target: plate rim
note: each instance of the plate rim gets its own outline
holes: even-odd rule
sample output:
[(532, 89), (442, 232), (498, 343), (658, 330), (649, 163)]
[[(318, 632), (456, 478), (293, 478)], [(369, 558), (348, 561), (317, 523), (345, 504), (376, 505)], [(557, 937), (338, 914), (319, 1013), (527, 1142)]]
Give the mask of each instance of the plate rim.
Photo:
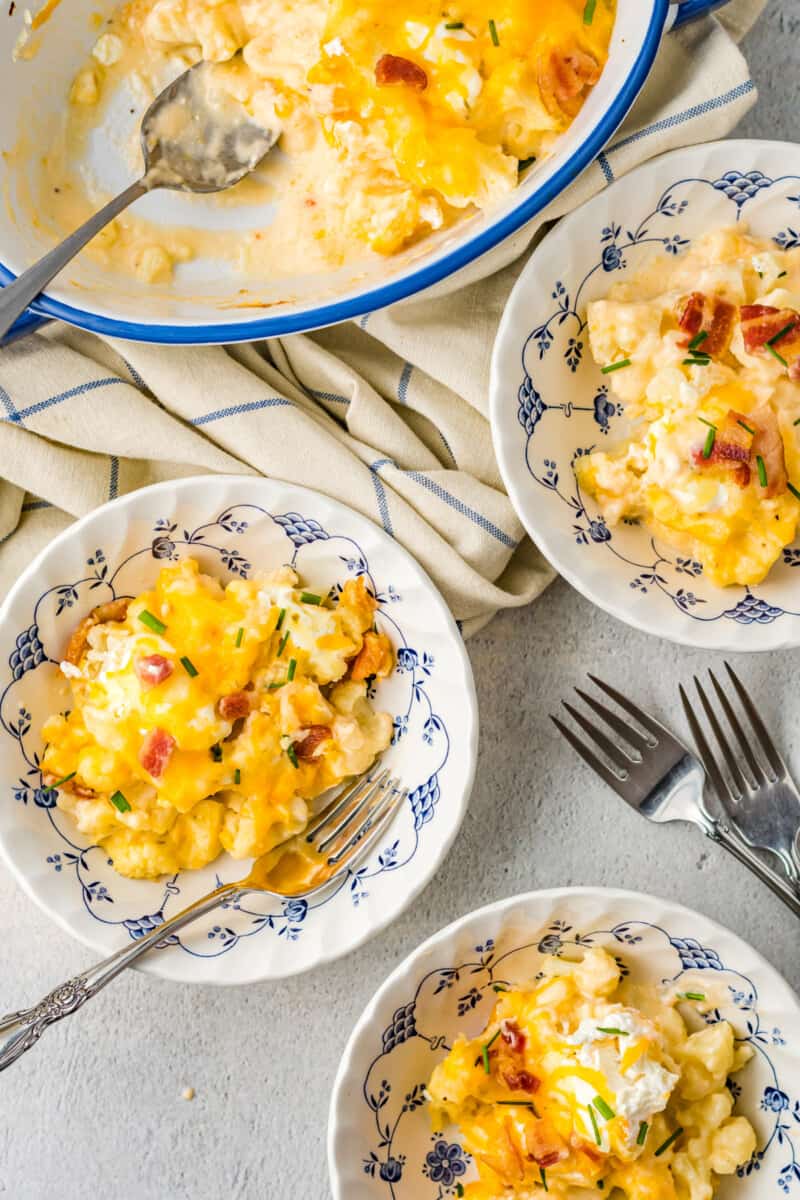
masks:
[(776, 997), (783, 993), (782, 1001), (794, 1011), (800, 1024), (800, 996), (766, 957), (743, 937), (722, 923), (700, 911), (659, 895), (622, 888), (587, 885), (573, 887), (567, 886), (532, 890), (494, 901), (462, 915), (433, 933), (404, 957), (377, 988), (357, 1019), (349, 1035), (340, 1059), (332, 1087), (326, 1141), (329, 1180), (334, 1200), (347, 1200), (337, 1161), (337, 1154), (342, 1138), (347, 1134), (347, 1126), (339, 1114), (344, 1110), (347, 1100), (345, 1089), (348, 1079), (353, 1073), (356, 1047), (364, 1031), (375, 1022), (378, 1010), (396, 984), (411, 973), (411, 967), (439, 944), (457, 935), (472, 922), (540, 901), (556, 901), (580, 897), (605, 898), (608, 903), (634, 903), (644, 901), (667, 907), (670, 913), (694, 921), (699, 919), (707, 925), (711, 934), (733, 939), (753, 955), (755, 965), (770, 977), (770, 985), (776, 984)]
[[(592, 604), (624, 624), (652, 637), (674, 644), (721, 652), (765, 653), (800, 647), (800, 618), (795, 618), (798, 632), (780, 637), (763, 645), (735, 639), (733, 630), (712, 642), (700, 636), (702, 629), (688, 620), (673, 630), (671, 625), (656, 632), (653, 622), (648, 622), (615, 602), (609, 601), (580, 573), (564, 565), (557, 552), (558, 542), (549, 536), (547, 526), (535, 526), (528, 516), (530, 508), (525, 492), (517, 483), (508, 455), (509, 436), (504, 427), (509, 423), (501, 419), (501, 394), (503, 386), (503, 373), (500, 363), (501, 357), (513, 344), (511, 326), (524, 299), (523, 293), (534, 277), (537, 255), (547, 241), (578, 226), (592, 207), (617, 190), (623, 191), (630, 181), (648, 172), (658, 173), (665, 164), (673, 160), (687, 162), (724, 148), (734, 154), (738, 151), (769, 150), (790, 150), (798, 155), (800, 169), (800, 142), (763, 138), (720, 138), (670, 150), (634, 167), (560, 220), (533, 251), (507, 299), (493, 346), (490, 366), (489, 407), (493, 447), (503, 483), (513, 508), (531, 540), (561, 578)], [(775, 631), (791, 627), (789, 622)]]
[[(124, 509), (142, 496), (212, 484), (244, 484), (283, 489), (304, 493), (370, 525), (382, 541), (417, 571), (449, 627), (464, 675), (464, 715), (466, 719), (463, 753), (466, 764), (465, 780), (458, 807), (443, 839), (435, 864), (427, 875), (412, 878), (400, 906), (388, 916), (379, 918), (343, 950), (337, 950), (332, 942), (326, 951), (324, 940), (315, 959), (298, 968), (283, 970), (258, 970), (230, 980), (222, 974), (207, 978), (194, 978), (187, 973), (179, 973), (179, 979), (158, 970), (159, 956), (147, 953), (132, 967), (166, 983), (224, 987), (243, 986), (301, 976), (324, 965), (350, 956), (400, 918), (434, 879), (449, 854), (462, 826), (472, 796), (477, 765), (480, 717), (473, 671), (465, 643), (447, 603), (425, 569), (410, 552), (373, 521), (341, 501), (315, 489), (269, 477), (226, 473), (212, 476), (196, 475), (158, 482), (124, 494), (100, 505), (72, 523), (40, 550), (15, 582), (0, 606), (0, 629), (6, 622), (19, 593), (28, 581), (37, 575), (43, 562), (95, 519), (111, 511)], [(13, 860), (0, 833), (0, 859), (16, 883), (37, 908), (73, 939), (105, 957), (110, 951), (89, 936), (90, 925), (85, 936), (70, 924), (59, 910), (47, 902)], [(254, 963), (269, 961), (269, 956), (254, 953)]]
[[(46, 292), (25, 311), (45, 319), (57, 319), (92, 332), (134, 341), (180, 345), (225, 344), (312, 330), (359, 317), (386, 307), (420, 292), (461, 270), (521, 228), (561, 194), (602, 151), (631, 108), (649, 74), (668, 21), (671, 0), (648, 0), (653, 10), (638, 53), (608, 109), (586, 139), (581, 142), (552, 176), (504, 217), (430, 264), (421, 266), (395, 282), (381, 284), (347, 299), (319, 305), (298, 313), (263, 317), (253, 321), (179, 325), (126, 321), (104, 316), (51, 298)], [(6, 286), (18, 277), (0, 261), (0, 286)]]

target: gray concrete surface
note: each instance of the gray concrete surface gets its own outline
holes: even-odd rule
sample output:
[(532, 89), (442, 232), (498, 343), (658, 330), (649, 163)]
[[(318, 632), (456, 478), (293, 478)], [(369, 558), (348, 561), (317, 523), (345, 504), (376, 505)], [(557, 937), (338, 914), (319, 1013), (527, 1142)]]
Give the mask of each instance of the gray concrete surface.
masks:
[[(328, 1098), (341, 1050), (360, 1011), (387, 973), (424, 938), (457, 916), (483, 903), (531, 888), (575, 884), (621, 885), (672, 897), (725, 923), (762, 950), (796, 987), (800, 986), (797, 920), (724, 854), (687, 829), (649, 827), (594, 783), (547, 722), (547, 710), (585, 668), (635, 687), (642, 702), (679, 724), (676, 683), (707, 666), (708, 656), (653, 641), (603, 615), (562, 583), (556, 583), (533, 608), (499, 618), (470, 644), (482, 714), (481, 758), (471, 807), (458, 843), (436, 878), (409, 912), (383, 935), (347, 960), (285, 984), (222, 991), (160, 984), (134, 972), (122, 978), (77, 1017), (50, 1031), (43, 1043), (0, 1079), (0, 1196), (5, 1200), (207, 1200), (318, 1200), (329, 1195), (324, 1152)], [(52, 926), (3, 872), (0, 876), (0, 1009), (35, 1000), (54, 983), (90, 963), (91, 954)], [(746, 45), (762, 94), (760, 105), (740, 130), (750, 136), (796, 137), (800, 7), (798, 0), (773, 1)], [(800, 775), (796, 653), (733, 659), (758, 695), (796, 770)], [(197, 1089), (193, 1103), (180, 1099), (186, 1084)]]

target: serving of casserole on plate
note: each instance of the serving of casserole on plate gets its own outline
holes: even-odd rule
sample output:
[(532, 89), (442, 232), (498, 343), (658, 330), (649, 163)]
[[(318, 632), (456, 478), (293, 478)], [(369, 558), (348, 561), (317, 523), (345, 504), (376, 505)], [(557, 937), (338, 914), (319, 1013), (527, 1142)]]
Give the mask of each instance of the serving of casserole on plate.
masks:
[(638, 628), (688, 644), (730, 650), (768, 649), (800, 644), (800, 606), (796, 600), (797, 530), (800, 513), (800, 276), (796, 223), (800, 152), (796, 145), (729, 140), (695, 147), (658, 158), (619, 181), (562, 222), (537, 248), (511, 295), (494, 348), (491, 393), (492, 430), (500, 468), (514, 505), (528, 531), (559, 572), (601, 607)]
[(410, 794), (370, 856), (310, 901), (251, 895), (196, 923), (143, 960), (143, 969), (167, 978), (225, 984), (286, 976), (347, 953), (394, 919), (433, 876), (460, 826), (469, 796), (476, 758), (477, 716), (471, 672), (461, 637), (442, 598), (412, 558), (375, 524), (316, 492), (266, 479), (216, 476), (160, 484), (123, 496), (72, 525), (29, 565), (0, 610), (0, 781), (10, 802), (0, 808), (0, 853), (22, 886), (53, 919), (100, 954), (112, 952), (223, 883), (245, 876), (244, 862), (304, 827), (317, 797), (338, 782), (367, 770), (377, 754)]

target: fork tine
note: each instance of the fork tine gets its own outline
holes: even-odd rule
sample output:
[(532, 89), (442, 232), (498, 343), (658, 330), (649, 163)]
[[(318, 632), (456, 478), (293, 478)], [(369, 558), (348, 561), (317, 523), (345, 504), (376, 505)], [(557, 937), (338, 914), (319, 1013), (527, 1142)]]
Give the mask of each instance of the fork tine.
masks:
[[(590, 673), (587, 673), (589, 679), (612, 699), (641, 725), (648, 730), (656, 742), (664, 736), (667, 731), (624, 695), (616, 689)], [(653, 743), (648, 743), (649, 747), (653, 749)]]
[(682, 684), (678, 686), (684, 712), (706, 773), (710, 780), (722, 805), (734, 803), (734, 798), (718, 766), (703, 730), (697, 718)]
[(376, 803), (383, 798), (386, 790), (392, 783), (388, 781), (389, 771), (385, 770), (375, 781), (368, 781), (368, 785), (365, 791), (356, 790), (354, 795), (342, 812), (334, 829), (319, 842), (316, 850), (323, 855), (345, 830), (349, 829), (355, 818), (365, 811), (372, 811)]
[(593, 770), (602, 778), (604, 782), (619, 794), (623, 795), (621, 788), (623, 781), (604, 763), (595, 755), (593, 751), (584, 745), (573, 731), (551, 713), (550, 718), (556, 727), (573, 748), (586, 763)]
[(582, 689), (575, 687), (575, 692), (593, 712), (599, 716), (621, 737), (641, 753), (651, 748), (650, 744), (647, 739), (632, 726), (628, 724), (608, 707)]
[(713, 686), (735, 738), (738, 742), (741, 751), (746, 759), (756, 785), (764, 785), (767, 781), (766, 774), (754, 754), (749, 741), (736, 714), (729, 700), (712, 671), (709, 668), (709, 674)]
[(380, 837), (386, 827), (408, 797), (408, 788), (401, 791), (398, 780), (393, 780), (386, 796), (380, 801), (343, 846), (336, 848), (328, 857), (328, 865), (344, 865), (352, 856), (357, 846), (360, 855), (365, 855), (369, 849)]
[(623, 750), (612, 742), (608, 737), (577, 709), (566, 701), (562, 700), (562, 704), (565, 709), (589, 736), (592, 740), (608, 757), (617, 766), (625, 772), (634, 763), (634, 759), (626, 755)]
[(736, 801), (740, 800), (747, 790), (747, 785), (738, 764), (716, 715), (697, 676), (692, 677), (706, 716), (710, 724), (720, 751), (722, 759), (730, 774), (733, 785), (731, 792)]
[(368, 775), (360, 777), (338, 794), (333, 800), (318, 816), (314, 824), (306, 830), (306, 840), (310, 842), (314, 841), (318, 835), (350, 805), (359, 799), (363, 799), (363, 795), (371, 786), (385, 782), (390, 772), (386, 768), (375, 780)]
[(786, 774), (786, 768), (781, 756), (774, 743), (768, 733), (761, 718), (746, 689), (727, 660), (725, 666), (730, 679), (735, 689), (768, 762), (778, 776), (781, 777)]

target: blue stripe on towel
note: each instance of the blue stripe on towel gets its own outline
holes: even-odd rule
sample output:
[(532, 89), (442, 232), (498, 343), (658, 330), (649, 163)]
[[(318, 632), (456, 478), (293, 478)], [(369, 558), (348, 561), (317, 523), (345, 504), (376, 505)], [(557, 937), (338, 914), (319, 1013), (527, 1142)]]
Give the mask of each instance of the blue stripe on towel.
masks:
[(673, 128), (710, 112), (720, 109), (755, 90), (755, 83), (751, 80), (747, 80), (726, 93), (663, 119), (631, 134), (611, 146), (606, 153), (610, 154), (628, 145), (666, 129)]
[(262, 400), (251, 402), (213, 411), (202, 416), (191, 419), (189, 423), (193, 426), (202, 426), (230, 416), (236, 416), (270, 407), (293, 406), (293, 402), (287, 399), (279, 397), (270, 397)]
[(22, 409), (17, 410), (6, 393), (0, 394), (0, 398), (8, 414), (0, 419), (19, 424), (24, 424), (24, 419), (37, 414), (64, 401), (97, 389), (107, 386), (125, 383), (120, 377), (114, 376), (97, 380), (93, 380), (47, 398)]

